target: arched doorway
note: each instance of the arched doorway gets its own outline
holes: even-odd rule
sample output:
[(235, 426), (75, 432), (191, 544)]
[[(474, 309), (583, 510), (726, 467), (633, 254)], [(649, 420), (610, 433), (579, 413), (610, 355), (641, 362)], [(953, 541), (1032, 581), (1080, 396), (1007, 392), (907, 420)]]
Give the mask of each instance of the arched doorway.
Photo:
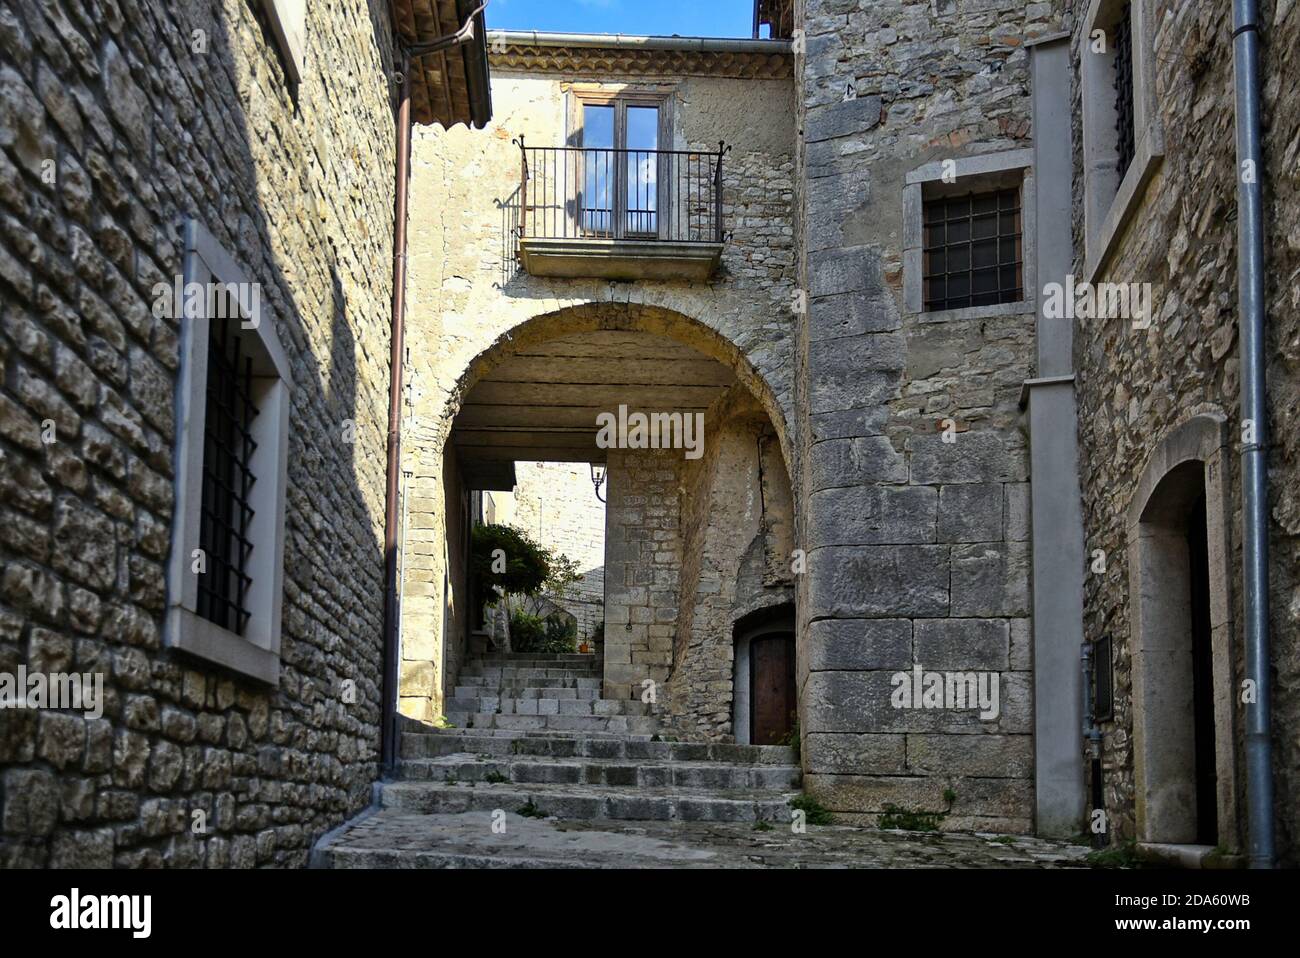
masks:
[[(407, 597), (408, 621), (436, 623), (435, 641), (404, 635), (403, 648), (432, 658), (432, 670), (441, 680), (421, 696), (402, 693), (403, 712), (426, 720), (437, 715), (439, 692), (449, 695), (468, 646), (464, 548), (466, 524), (478, 518), (460, 505), (476, 492), (512, 489), (516, 462), (589, 463), (605, 470), (606, 511), (602, 698), (647, 701), (657, 713), (679, 713), (692, 729), (712, 738), (730, 735), (730, 620), (717, 622), (716, 609), (730, 608), (740, 566), (751, 553), (768, 557), (768, 565), (787, 565), (793, 524), (785, 423), (772, 389), (736, 346), (700, 322), (662, 308), (614, 303), (592, 303), (538, 316), (510, 330), (474, 358), (451, 392), (445, 416), (419, 456), (437, 480), (414, 495), (411, 523), (421, 540), (411, 566), (418, 574), (418, 594)], [(602, 415), (618, 423), (613, 446), (602, 435)], [(703, 629), (719, 634), (702, 648), (691, 644)], [(632, 421), (643, 414), (647, 428), (638, 434)], [(772, 577), (758, 573), (759, 589)], [(680, 696), (668, 686), (692, 689)]]
[(1138, 840), (1147, 843), (1237, 847), (1235, 702), (1229, 547), (1225, 521), (1227, 497), (1225, 425), (1219, 417), (1199, 416), (1177, 428), (1154, 452), (1130, 507), (1128, 530), (1131, 610), (1132, 710)]

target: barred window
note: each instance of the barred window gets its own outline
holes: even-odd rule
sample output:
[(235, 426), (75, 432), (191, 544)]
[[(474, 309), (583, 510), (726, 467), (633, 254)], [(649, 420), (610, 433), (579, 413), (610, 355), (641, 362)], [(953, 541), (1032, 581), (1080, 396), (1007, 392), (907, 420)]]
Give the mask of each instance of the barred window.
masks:
[(923, 309), (929, 311), (983, 306), (1020, 301), (1024, 296), (1020, 191), (1013, 188), (940, 198), (925, 202), (923, 224)]
[(289, 362), (277, 335), (273, 314), (262, 305), (261, 287), (202, 224), (194, 218), (185, 222), (182, 273), (175, 279), (186, 291), (185, 311), (175, 313), (181, 339), (175, 443), (175, 508), (167, 576), (166, 645), (190, 658), (271, 686), (279, 682), (290, 409), (292, 386)]
[(1132, 3), (1124, 3), (1114, 30), (1115, 65), (1114, 80), (1116, 98), (1117, 160), (1118, 173), (1122, 179), (1133, 161), (1136, 151), (1132, 31)]
[(244, 632), (250, 615), (246, 600), (251, 580), (248, 569), (252, 545), (248, 533), (255, 514), (249, 500), (255, 478), (250, 464), (257, 446), (250, 429), (258, 410), (252, 398), (253, 358), (243, 347), (234, 320), (210, 322), (205, 414), (200, 546), (207, 557), (207, 572), (199, 578), (198, 615), (241, 636)]

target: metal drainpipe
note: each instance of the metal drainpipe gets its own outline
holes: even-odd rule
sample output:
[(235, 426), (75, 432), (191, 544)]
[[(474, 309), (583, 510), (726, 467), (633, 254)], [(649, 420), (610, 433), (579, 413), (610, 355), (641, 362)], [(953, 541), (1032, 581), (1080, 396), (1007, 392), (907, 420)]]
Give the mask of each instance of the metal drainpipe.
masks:
[(1252, 868), (1272, 868), (1275, 859), (1273, 808), (1269, 631), (1267, 492), (1267, 426), (1264, 245), (1261, 179), (1262, 165), (1259, 77), (1258, 0), (1234, 0), (1234, 77), (1235, 81), (1238, 202), (1238, 276), (1241, 350), (1241, 417), (1254, 426), (1253, 442), (1242, 443), (1243, 520), (1243, 567), (1246, 667), (1247, 677), (1255, 684), (1256, 702), (1247, 708), (1245, 745), (1250, 864)]
[[(1093, 696), (1093, 645), (1085, 641), (1081, 647), (1081, 663), (1083, 674), (1084, 696), (1084, 709), (1083, 734), (1088, 743), (1091, 786), (1091, 808), (1093, 812), (1100, 810), (1104, 813), (1102, 770), (1102, 733), (1095, 719), (1095, 702)], [(1104, 848), (1108, 843), (1109, 828), (1102, 832), (1091, 831), (1091, 815), (1088, 826), (1092, 836), (1093, 848)]]
[(403, 389), (404, 325), (407, 242), (407, 207), (411, 134), (410, 95), (410, 63), (404, 55), (400, 62), (401, 91), (396, 112), (397, 133), (393, 265), (393, 293), (390, 338), (390, 375), (384, 542), (385, 565), (383, 674), (381, 712), (381, 762), (384, 775), (392, 774), (396, 763), (396, 729), (399, 643), (397, 597), (397, 553), (401, 425)]

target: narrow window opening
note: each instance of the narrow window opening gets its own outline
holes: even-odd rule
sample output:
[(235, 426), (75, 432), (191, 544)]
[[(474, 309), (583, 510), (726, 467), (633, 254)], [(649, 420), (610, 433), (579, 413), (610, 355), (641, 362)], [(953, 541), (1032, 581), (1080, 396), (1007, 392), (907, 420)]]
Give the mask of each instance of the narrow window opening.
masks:
[(1122, 9), (1114, 30), (1115, 64), (1116, 124), (1118, 137), (1117, 148), (1117, 168), (1121, 181), (1126, 174), (1135, 157), (1135, 130), (1132, 28), (1132, 3), (1125, 3)]
[(248, 534), (254, 515), (249, 499), (255, 478), (250, 466), (257, 445), (250, 430), (258, 411), (252, 397), (253, 362), (231, 320), (216, 320), (210, 323), (203, 458), (201, 547), (206, 559), (206, 572), (199, 577), (198, 615), (239, 635), (243, 635), (250, 616), (247, 598), (252, 579), (247, 573), (252, 547)]

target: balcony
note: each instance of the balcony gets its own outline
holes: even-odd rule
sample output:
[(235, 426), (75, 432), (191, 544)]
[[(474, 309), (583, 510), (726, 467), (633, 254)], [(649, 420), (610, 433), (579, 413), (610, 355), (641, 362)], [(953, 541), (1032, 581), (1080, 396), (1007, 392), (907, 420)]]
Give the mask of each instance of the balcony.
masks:
[(718, 268), (724, 243), (722, 208), (722, 160), (730, 148), (721, 143), (717, 152), (568, 147), (527, 147), (520, 137), (521, 169), (517, 253), (524, 269), (533, 276), (625, 280), (708, 280)]

